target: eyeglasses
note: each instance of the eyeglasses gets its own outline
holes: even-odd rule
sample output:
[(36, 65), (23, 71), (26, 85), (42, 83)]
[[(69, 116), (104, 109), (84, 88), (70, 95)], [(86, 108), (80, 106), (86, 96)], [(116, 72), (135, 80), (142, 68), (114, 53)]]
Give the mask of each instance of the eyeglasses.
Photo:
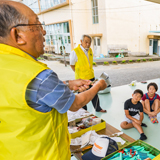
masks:
[(19, 26), (27, 26), (36, 25), (45, 26), (45, 23), (44, 22), (40, 24), (18, 24), (10, 28), (10, 32), (12, 28), (15, 28)]

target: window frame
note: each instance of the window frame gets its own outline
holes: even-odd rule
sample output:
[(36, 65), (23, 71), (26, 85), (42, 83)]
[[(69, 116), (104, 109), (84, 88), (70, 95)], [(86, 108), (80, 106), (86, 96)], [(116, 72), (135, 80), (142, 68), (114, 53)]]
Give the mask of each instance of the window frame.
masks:
[(98, 8), (98, 0), (93, 0), (91, 1), (92, 7), (92, 18), (93, 24), (98, 24), (99, 22)]

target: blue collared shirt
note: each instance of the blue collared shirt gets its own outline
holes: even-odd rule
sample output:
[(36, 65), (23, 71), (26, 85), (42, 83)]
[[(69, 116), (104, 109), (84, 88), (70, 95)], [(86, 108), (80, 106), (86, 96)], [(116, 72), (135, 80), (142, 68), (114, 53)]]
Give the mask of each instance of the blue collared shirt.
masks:
[(60, 113), (64, 113), (68, 111), (75, 99), (75, 95), (73, 93), (68, 87), (69, 86), (65, 85), (61, 80), (60, 81), (56, 73), (49, 69), (47, 69), (38, 74), (29, 84), (27, 87), (26, 94), (26, 100), (28, 105), (34, 109), (39, 111), (42, 112), (48, 112), (52, 110), (52, 108), (54, 108)]

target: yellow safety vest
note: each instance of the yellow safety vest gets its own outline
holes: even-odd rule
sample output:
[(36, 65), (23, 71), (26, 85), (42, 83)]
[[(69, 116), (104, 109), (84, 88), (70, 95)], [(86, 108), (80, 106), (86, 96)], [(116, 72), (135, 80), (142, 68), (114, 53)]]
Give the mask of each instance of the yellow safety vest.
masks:
[(89, 79), (87, 80), (94, 78), (93, 62), (93, 54), (91, 48), (90, 48), (88, 52), (89, 62), (87, 57), (81, 48), (80, 47), (80, 43), (77, 48), (74, 49), (74, 50), (76, 54), (78, 59), (75, 65), (75, 79)]
[(61, 115), (57, 110), (53, 109), (47, 113), (43, 113), (35, 110), (28, 106), (25, 99), (25, 95), (26, 89), (31, 80), (35, 78), (37, 74), (44, 70), (49, 68), (45, 64), (38, 62), (24, 52), (18, 49), (4, 44), (0, 44), (0, 109), (0, 160), (70, 160), (71, 153), (70, 152), (70, 140), (68, 131), (67, 127), (68, 123), (67, 113)]

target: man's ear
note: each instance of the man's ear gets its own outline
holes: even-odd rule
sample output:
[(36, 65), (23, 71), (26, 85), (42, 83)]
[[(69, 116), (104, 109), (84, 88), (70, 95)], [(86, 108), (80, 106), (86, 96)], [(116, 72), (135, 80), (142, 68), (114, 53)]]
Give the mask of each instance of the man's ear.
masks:
[(22, 45), (26, 44), (25, 37), (24, 39), (25, 35), (24, 36), (25, 33), (20, 30), (19, 30), (16, 28), (12, 28), (10, 32), (11, 37), (15, 44), (16, 43), (18, 45)]

